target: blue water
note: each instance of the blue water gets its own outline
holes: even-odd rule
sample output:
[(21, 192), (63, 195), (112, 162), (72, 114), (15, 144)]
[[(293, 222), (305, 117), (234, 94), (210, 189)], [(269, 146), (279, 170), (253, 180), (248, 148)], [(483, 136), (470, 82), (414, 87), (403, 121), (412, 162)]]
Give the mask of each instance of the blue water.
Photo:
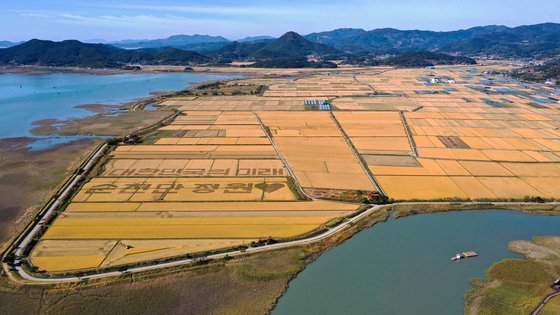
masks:
[[(513, 240), (527, 240), (540, 235), (560, 235), (560, 217), (527, 214), (516, 212), (495, 210), (491, 211), (470, 211), (417, 215), (381, 223), (359, 233), (341, 245), (332, 249), (313, 262), (289, 284), (289, 288), (272, 313), (276, 315), (319, 314), (431, 314), (463, 314), (464, 295), (471, 287), (469, 280), (473, 278), (485, 278), (484, 271), (494, 263), (506, 258), (521, 258), (508, 250), (508, 243)], [(457, 252), (475, 250), (480, 256), (453, 262), (449, 259)]]
[(77, 74), (46, 74), (42, 75), (4, 74), (0, 75), (0, 138), (31, 136), (30, 131), (33, 121), (52, 118), (61, 120), (71, 118), (85, 117), (94, 114), (84, 109), (75, 108), (75, 106), (83, 104), (122, 104), (140, 98), (149, 96), (150, 92), (179, 90), (189, 87), (196, 82), (233, 78), (235, 76), (195, 74), (190, 73), (171, 73), (167, 74), (127, 74), (105, 75)]

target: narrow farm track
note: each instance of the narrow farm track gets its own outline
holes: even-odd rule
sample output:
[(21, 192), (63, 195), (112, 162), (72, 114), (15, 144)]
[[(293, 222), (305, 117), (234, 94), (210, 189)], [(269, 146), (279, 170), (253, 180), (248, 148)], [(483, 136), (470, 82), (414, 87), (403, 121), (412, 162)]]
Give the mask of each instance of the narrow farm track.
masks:
[(310, 199), (311, 200), (318, 200), (318, 199), (307, 194), (304, 190), (298, 179), (287, 161), (284, 157), (281, 152), (276, 145), (274, 141), (272, 136), (271, 136), (266, 128), (266, 127), (260, 118), (257, 113), (253, 112), (254, 115), (264, 133), (270, 142), (277, 155), (281, 160), (286, 167), (287, 170), (290, 175), (296, 183), (298, 186), (301, 193), (306, 197)]
[(406, 120), (406, 118), (403, 111), (399, 111), (399, 114), (405, 130), (409, 143), (413, 153), (414, 157), (418, 158), (419, 156), (416, 145), (412, 136), (412, 134), (410, 130), (410, 128)]
[(555, 297), (560, 296), (560, 292), (556, 292), (547, 296), (531, 314), (532, 315), (536, 315), (540, 313), (540, 312), (544, 307), (551, 299)]
[(362, 159), (359, 154), (359, 153), (342, 127), (339, 122), (336, 118), (332, 111), (329, 111), (329, 114), (351, 150), (364, 172), (367, 176), (370, 181), (377, 191), (378, 192), (384, 195), (385, 194), (381, 186), (376, 179)]

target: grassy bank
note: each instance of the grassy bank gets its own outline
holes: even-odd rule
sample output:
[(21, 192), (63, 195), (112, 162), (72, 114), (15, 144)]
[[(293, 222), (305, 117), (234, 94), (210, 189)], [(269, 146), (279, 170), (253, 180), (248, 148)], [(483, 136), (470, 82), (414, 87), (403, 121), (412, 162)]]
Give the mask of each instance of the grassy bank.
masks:
[[(554, 280), (560, 276), (560, 236), (548, 236), (546, 237), (536, 237), (529, 241), (513, 241), (508, 245), (511, 251), (524, 255), (525, 259), (518, 260), (514, 259), (506, 259), (495, 264), (486, 271), (488, 280), (476, 279), (472, 281), (474, 288), (469, 291), (465, 297), (465, 314), (529, 314), (540, 303), (543, 298), (554, 291), (550, 286)], [(540, 314), (560, 314), (560, 298), (553, 298), (543, 309)]]
[(454, 211), (475, 210), (481, 210), (492, 209), (518, 211), (528, 213), (533, 213), (547, 215), (560, 215), (560, 205), (553, 204), (525, 203), (521, 202), (517, 203), (506, 204), (487, 202), (473, 203), (451, 202), (450, 203), (402, 204), (397, 204), (393, 206), (389, 206), (391, 210), (395, 210), (394, 217), (397, 218), (418, 214), (424, 214)]

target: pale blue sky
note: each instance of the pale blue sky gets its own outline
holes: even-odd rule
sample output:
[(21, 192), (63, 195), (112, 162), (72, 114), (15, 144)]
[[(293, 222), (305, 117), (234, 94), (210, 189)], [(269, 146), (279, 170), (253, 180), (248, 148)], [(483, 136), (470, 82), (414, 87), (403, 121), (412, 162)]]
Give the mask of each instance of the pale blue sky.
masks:
[(148, 38), (161, 38), (176, 34), (200, 34), (221, 35), (231, 39), (257, 35), (269, 35), (278, 36), (290, 30), (304, 34), (344, 27), (371, 29), (389, 27), (401, 29), (450, 30), (468, 28), (473, 26), (495, 24), (514, 26), (547, 22), (560, 22), (560, 0), (368, 0), (326, 0), (246, 0), (211, 0), (207, 1), (197, 0), (182, 1), (176, 0), (149, 1), (143, 0), (99, 0), (95, 1), (73, 0), (0, 0), (0, 40), (24, 40), (35, 38), (58, 40), (67, 39), (105, 39), (110, 40)]

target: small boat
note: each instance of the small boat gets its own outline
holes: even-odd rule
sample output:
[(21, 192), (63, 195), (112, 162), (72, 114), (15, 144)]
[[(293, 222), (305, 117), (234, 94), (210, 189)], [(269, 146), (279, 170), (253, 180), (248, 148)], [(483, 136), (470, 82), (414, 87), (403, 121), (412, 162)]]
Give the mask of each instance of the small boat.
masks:
[(465, 258), (465, 256), (463, 254), (459, 253), (457, 254), (450, 259), (453, 261), (455, 261)]
[(469, 258), (478, 256), (478, 254), (476, 252), (472, 251), (467, 251), (469, 252), (465, 252), (459, 253), (452, 257), (451, 260), (454, 261), (460, 260), (464, 258)]

